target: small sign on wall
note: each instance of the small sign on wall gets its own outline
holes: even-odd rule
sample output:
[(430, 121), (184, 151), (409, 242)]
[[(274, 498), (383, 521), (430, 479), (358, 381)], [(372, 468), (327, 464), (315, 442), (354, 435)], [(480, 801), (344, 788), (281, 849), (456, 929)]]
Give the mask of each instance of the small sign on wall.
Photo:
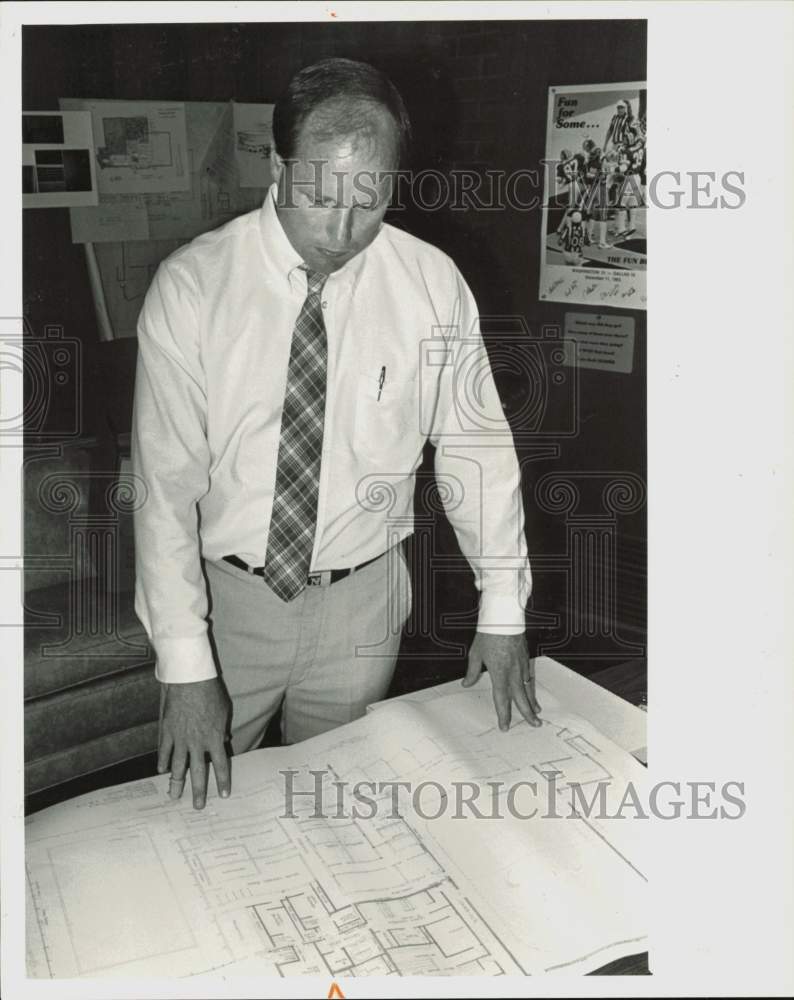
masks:
[(577, 349), (565, 351), (565, 363), (589, 369), (598, 369), (631, 374), (633, 367), (635, 327), (635, 318), (612, 314), (584, 313), (566, 313), (564, 320), (564, 339)]

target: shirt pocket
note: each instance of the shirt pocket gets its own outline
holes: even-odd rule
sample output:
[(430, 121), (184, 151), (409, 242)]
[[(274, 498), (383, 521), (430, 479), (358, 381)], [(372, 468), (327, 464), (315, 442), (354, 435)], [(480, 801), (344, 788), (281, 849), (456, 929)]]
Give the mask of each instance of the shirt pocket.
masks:
[(361, 366), (357, 380), (355, 425), (353, 439), (355, 453), (380, 468), (395, 472), (404, 472), (413, 469), (417, 458), (421, 453), (423, 442), (420, 432), (421, 422), (419, 384), (413, 373), (407, 377), (395, 375), (388, 369)]

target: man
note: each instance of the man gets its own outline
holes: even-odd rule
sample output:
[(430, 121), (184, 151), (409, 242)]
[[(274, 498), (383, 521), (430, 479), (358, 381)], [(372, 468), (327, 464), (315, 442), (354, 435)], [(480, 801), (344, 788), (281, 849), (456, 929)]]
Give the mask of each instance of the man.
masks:
[(603, 149), (604, 155), (613, 149), (617, 149), (624, 144), (628, 129), (633, 128), (634, 122), (632, 107), (629, 100), (618, 100), (616, 110), (609, 123)]
[[(233, 752), (255, 748), (280, 705), (285, 742), (304, 739), (359, 716), (389, 689), (402, 626), (410, 610), (410, 583), (399, 543), (411, 532), (414, 477), (427, 437), (437, 445), (436, 474), (449, 488), (448, 513), (483, 596), (465, 684), (489, 667), (500, 727), (509, 728), (512, 701), (530, 724), (540, 725), (524, 634), (524, 609), (530, 586), (517, 460), (481, 342), (474, 299), (452, 261), (442, 252), (382, 222), (410, 129), (403, 102), (392, 84), (369, 65), (334, 58), (297, 74), (274, 111), (273, 185), (262, 207), (181, 248), (159, 267), (141, 313), (133, 427), (134, 468), (149, 492), (136, 517), (136, 609), (154, 644), (162, 696), (159, 770), (171, 769), (171, 795), (180, 796), (189, 765), (194, 807), (205, 805), (208, 754), (221, 796), (230, 792), (230, 769), (225, 749), (230, 699)], [(462, 422), (459, 410), (472, 387), (477, 414)]]

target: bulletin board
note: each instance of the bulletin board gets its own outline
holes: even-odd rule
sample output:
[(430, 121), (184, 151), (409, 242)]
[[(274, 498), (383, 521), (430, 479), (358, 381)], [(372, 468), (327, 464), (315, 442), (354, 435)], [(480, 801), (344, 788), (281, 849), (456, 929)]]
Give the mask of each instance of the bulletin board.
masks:
[(70, 208), (72, 242), (85, 245), (94, 298), (104, 340), (135, 336), (137, 319), (147, 290), (159, 263), (179, 246), (261, 205), (271, 181), (269, 158), (272, 145), (272, 105), (229, 102), (172, 102), (60, 99), (61, 110), (91, 112), (99, 203), (95, 206)]

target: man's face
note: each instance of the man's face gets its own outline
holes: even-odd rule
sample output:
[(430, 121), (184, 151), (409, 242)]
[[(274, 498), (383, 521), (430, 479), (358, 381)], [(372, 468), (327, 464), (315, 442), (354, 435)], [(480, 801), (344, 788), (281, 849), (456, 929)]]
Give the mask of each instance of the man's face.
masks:
[(274, 153), (272, 163), (274, 177), (278, 185), (277, 200), (278, 217), (291, 244), (309, 268), (327, 274), (337, 270), (369, 245), (377, 236), (390, 200), (392, 184), (391, 172), (396, 169), (396, 131), (390, 115), (384, 110), (373, 113), (372, 127), (346, 136), (329, 137), (318, 136), (313, 127), (313, 116), (309, 116), (302, 128), (297, 145), (295, 161), (287, 163)]

